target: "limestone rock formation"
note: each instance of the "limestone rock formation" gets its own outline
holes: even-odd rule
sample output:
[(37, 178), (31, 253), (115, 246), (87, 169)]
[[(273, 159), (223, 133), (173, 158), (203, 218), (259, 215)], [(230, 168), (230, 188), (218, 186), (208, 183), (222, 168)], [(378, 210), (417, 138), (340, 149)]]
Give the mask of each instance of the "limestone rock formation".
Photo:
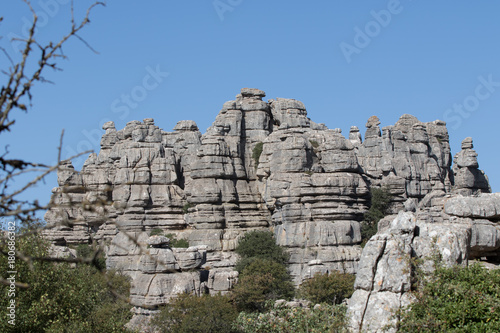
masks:
[(454, 156), (453, 174), (455, 182), (454, 192), (465, 195), (471, 195), (481, 193), (490, 193), (491, 191), (487, 177), (482, 171), (478, 169), (479, 165), (477, 159), (477, 154), (473, 149), (473, 143), (472, 138), (468, 137), (462, 141), (461, 146), (462, 150)]
[[(392, 316), (395, 311), (409, 304), (412, 300), (411, 291), (416, 268), (412, 259), (422, 259), (421, 269), (430, 273), (434, 268), (434, 261), (439, 259), (444, 265), (467, 264), (468, 260), (488, 257), (498, 260), (500, 253), (500, 226), (499, 223), (500, 194), (483, 194), (479, 197), (467, 197), (443, 193), (440, 195), (432, 194), (433, 205), (421, 207), (414, 213), (401, 211), (385, 229), (381, 230), (369, 240), (362, 252), (355, 283), (355, 291), (349, 302), (348, 314), (351, 320), (350, 325), (352, 332), (385, 332), (384, 327), (396, 324), (396, 317)], [(395, 328), (387, 330), (395, 332)]]
[[(403, 115), (395, 125), (380, 129), (380, 120), (374, 116), (368, 120), (364, 141), (354, 125), (346, 139), (338, 129), (332, 130), (309, 119), (303, 102), (292, 99), (277, 98), (264, 101), (265, 93), (259, 89), (243, 88), (234, 100), (224, 103), (212, 126), (203, 135), (194, 121), (180, 120), (171, 133), (160, 129), (151, 118), (130, 122), (118, 131), (113, 122), (105, 123), (100, 152), (89, 156), (81, 171), (76, 171), (68, 160), (58, 171), (58, 187), (53, 190), (53, 206), (46, 214), (46, 237), (59, 247), (96, 241), (106, 247), (107, 267), (121, 270), (132, 278), (131, 297), (138, 315), (149, 313), (147, 309), (163, 304), (180, 292), (209, 293), (228, 292), (237, 281), (238, 275), (233, 269), (238, 258), (234, 251), (240, 237), (249, 230), (269, 229), (274, 231), (277, 242), (290, 252), (290, 270), (296, 285), (318, 272), (337, 270), (364, 276), (358, 283), (357, 298), (362, 292), (374, 302), (379, 292), (393, 293), (410, 288), (400, 265), (390, 266), (394, 258), (408, 254), (411, 249), (423, 254), (431, 251), (421, 237), (436, 233), (437, 228), (447, 229), (443, 224), (419, 226), (420, 220), (454, 223), (454, 219), (479, 219), (468, 232), (475, 240), (472, 250), (463, 248), (449, 254), (456, 260), (487, 251), (496, 253), (498, 242), (486, 234), (497, 227), (491, 224), (497, 217), (497, 206), (471, 212), (460, 210), (460, 204), (448, 203), (444, 213), (442, 200), (452, 192), (466, 195), (489, 191), (487, 179), (478, 169), (476, 156), (467, 140), (456, 158), (452, 173), (449, 141), (445, 123), (440, 120), (424, 124), (411, 115)], [(407, 214), (394, 223), (386, 220), (386, 230), (367, 243), (362, 257), (360, 223), (370, 204), (370, 188), (388, 187), (395, 198), (390, 210), (395, 214), (401, 209), (416, 213), (416, 221)], [(378, 278), (384, 271), (373, 270), (373, 278), (367, 275), (371, 266), (387, 253), (398, 250), (399, 241), (403, 246), (401, 252), (384, 259), (394, 278)], [(190, 248), (171, 248), (171, 237), (187, 240)], [(451, 236), (461, 246), (467, 243), (463, 234)], [(389, 301), (401, 304), (405, 302), (400, 296)], [(160, 229), (163, 235), (151, 236), (153, 229)], [(360, 322), (376, 314), (363, 314)], [(374, 281), (383, 283), (372, 291)]]

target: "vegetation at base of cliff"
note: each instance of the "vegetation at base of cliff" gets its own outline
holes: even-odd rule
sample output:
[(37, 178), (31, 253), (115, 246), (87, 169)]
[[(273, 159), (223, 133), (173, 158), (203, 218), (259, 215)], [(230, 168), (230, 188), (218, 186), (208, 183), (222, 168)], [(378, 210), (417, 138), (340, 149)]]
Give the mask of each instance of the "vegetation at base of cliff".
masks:
[(236, 270), (241, 273), (246, 265), (250, 264), (255, 258), (264, 259), (268, 259), (276, 262), (285, 265), (289, 258), (288, 254), (283, 247), (277, 245), (273, 234), (271, 231), (263, 230), (256, 230), (245, 233), (244, 235), (239, 241), (238, 245), (234, 251), (242, 257), (236, 265)]
[[(84, 263), (56, 263), (41, 259), (49, 257), (49, 243), (41, 237), (37, 229), (29, 227), (17, 232), (15, 242), (16, 250), (26, 256), (34, 259), (25, 261), (20, 258), (15, 259), (16, 282), (24, 284), (26, 288), (15, 288), (15, 296), (7, 297), (9, 291), (13, 291), (10, 286), (0, 285), (0, 308), (6, 310), (9, 305), (10, 300), (14, 299), (16, 307), (15, 325), (9, 325), (5, 311), (0, 322), (0, 332), (128, 332), (123, 327), (131, 319), (130, 304), (115, 295), (128, 297), (130, 286), (128, 278), (113, 271), (101, 272), (95, 266)], [(0, 272), (2, 280), (9, 278), (11, 269), (7, 256), (0, 256)], [(1, 243), (0, 247), (3, 253), (8, 253), (7, 243)]]
[(303, 282), (300, 286), (298, 292), (299, 297), (303, 298), (312, 302), (315, 304), (323, 303), (330, 304), (339, 304), (346, 298), (350, 298), (354, 290), (354, 285), (355, 275), (334, 271), (329, 274), (317, 274), (312, 278)]
[(76, 248), (77, 256), (81, 258), (87, 259), (91, 259), (93, 264), (97, 269), (101, 271), (106, 269), (106, 259), (103, 252), (99, 250), (96, 244), (89, 245), (91, 244), (79, 244)]
[(371, 205), (368, 211), (364, 214), (364, 219), (361, 224), (361, 228), (362, 246), (374, 235), (378, 232), (378, 222), (386, 215), (392, 199), (392, 195), (389, 188), (384, 187), (382, 188), (372, 188), (370, 192), (371, 194)]
[(168, 305), (161, 307), (161, 312), (153, 317), (151, 324), (161, 333), (173, 332), (180, 333), (205, 332), (212, 332), (225, 333), (238, 332), (232, 328), (234, 320), (238, 317), (238, 312), (228, 296), (218, 295), (207, 295), (199, 296), (187, 294), (180, 294)]
[(254, 159), (255, 163), (255, 168), (257, 168), (259, 163), (259, 160), (263, 150), (263, 142), (258, 142), (253, 149), (252, 154), (252, 158)]
[(270, 259), (263, 259), (257, 258), (244, 268), (239, 277), (239, 281), (235, 286), (232, 292), (233, 300), (240, 311), (258, 312), (262, 312), (268, 309), (269, 302), (279, 299), (289, 299), (293, 297), (294, 293), (294, 288), (288, 271), (286, 266)]
[(415, 302), (396, 314), (401, 319), (397, 329), (400, 332), (500, 332), (500, 270), (489, 270), (476, 263), (468, 267), (456, 266), (450, 268), (438, 267), (434, 273), (422, 281), (422, 286), (414, 293)]
[(239, 280), (232, 292), (233, 300), (240, 311), (257, 311), (262, 312), (268, 309), (268, 302), (282, 298), (288, 299), (292, 297), (294, 293), (294, 289), (286, 263), (289, 257), (288, 253), (281, 246), (277, 245), (272, 232), (256, 230), (246, 233), (240, 241), (235, 251), (242, 257), (236, 265), (236, 269), (240, 273)]
[(347, 326), (346, 307), (341, 305), (334, 305), (323, 304), (312, 309), (306, 308), (291, 308), (282, 306), (275, 308), (265, 313), (251, 313), (241, 312), (236, 320), (234, 325), (240, 332), (247, 333), (277, 333), (292, 332), (297, 333), (330, 332), (335, 333), (347, 332)]

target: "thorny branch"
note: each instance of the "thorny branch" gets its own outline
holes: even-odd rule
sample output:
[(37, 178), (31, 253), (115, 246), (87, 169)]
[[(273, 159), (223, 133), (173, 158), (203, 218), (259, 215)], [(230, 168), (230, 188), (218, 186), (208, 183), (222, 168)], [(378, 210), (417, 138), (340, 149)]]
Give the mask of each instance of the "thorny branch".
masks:
[[(27, 38), (14, 38), (9, 42), (19, 42), (23, 45), (20, 59), (16, 64), (4, 48), (0, 48), (3, 54), (8, 60), (10, 64), (9, 68), (0, 70), (7, 76), (6, 83), (1, 85), (0, 94), (0, 135), (6, 131), (10, 131), (15, 123), (15, 111), (28, 111), (27, 103), (31, 105), (32, 97), (31, 90), (37, 81), (42, 82), (49, 82), (42, 75), (46, 69), (60, 70), (56, 63), (57, 59), (67, 59), (62, 50), (63, 45), (73, 37), (81, 40), (91, 51), (96, 52), (92, 47), (77, 34), (90, 22), (89, 18), (92, 10), (98, 6), (106, 6), (103, 2), (97, 1), (88, 8), (84, 18), (79, 22), (75, 21), (73, 2), (71, 6), (71, 26), (69, 30), (57, 43), (53, 42), (42, 44), (37, 41), (36, 36), (38, 17), (29, 0), (23, 0), (29, 9), (33, 17)], [(57, 163), (54, 167), (19, 159), (10, 159), (6, 157), (8, 150), (0, 157), (0, 217), (15, 217), (21, 221), (28, 221), (34, 217), (35, 212), (50, 208), (53, 203), (42, 205), (37, 201), (29, 202), (18, 199), (21, 194), (41, 181), (49, 174), (61, 168), (62, 134), (61, 137)], [(29, 172), (36, 172), (40, 174), (32, 180), (12, 191), (11, 184), (22, 175)], [(36, 59), (37, 64), (32, 71), (28, 70), (28, 63)], [(0, 18), (1, 23), (4, 18)]]
[[(8, 69), (0, 68), (0, 72), (7, 76), (6, 83), (1, 86), (0, 93), (0, 134), (10, 130), (15, 123), (15, 111), (27, 112), (32, 100), (31, 90), (37, 81), (42, 82), (50, 82), (42, 76), (46, 69), (61, 70), (57, 65), (56, 60), (68, 58), (64, 55), (62, 47), (70, 39), (74, 37), (80, 41), (93, 52), (98, 53), (78, 33), (90, 23), (89, 17), (93, 9), (98, 6), (105, 6), (105, 2), (95, 1), (87, 10), (85, 16), (78, 24), (75, 19), (73, 1), (71, 3), (71, 28), (57, 43), (53, 42), (43, 45), (36, 40), (38, 17), (29, 0), (22, 0), (28, 7), (33, 16), (32, 22), (28, 35), (25, 39), (14, 38), (9, 42), (19, 42), (23, 45), (20, 60), (16, 63), (4, 48), (0, 46), (0, 55), (4, 55), (10, 64)], [(25, 201), (18, 199), (23, 193), (41, 181), (49, 174), (55, 171), (76, 172), (74, 169), (66, 167), (67, 162), (91, 151), (86, 151), (71, 157), (66, 161), (61, 160), (64, 130), (60, 138), (57, 156), (57, 163), (53, 166), (16, 159), (6, 158), (9, 152), (7, 146), (4, 154), (0, 156), (0, 218), (5, 217), (15, 218), (21, 222), (30, 222), (35, 219), (35, 212), (57, 207), (61, 208), (77, 206), (62, 187), (62, 194), (68, 202), (64, 204), (54, 201), (54, 195), (47, 205), (41, 205), (37, 200)], [(97, 266), (97, 257), (104, 251), (101, 244), (88, 258), (65, 258), (49, 256), (38, 257), (28, 255), (19, 251), (15, 253), (15, 258), (26, 262), (31, 268), (36, 261), (60, 263), (83, 264), (91, 265), (99, 269), (106, 278), (110, 290), (113, 295), (132, 304), (129, 299), (115, 291), (103, 269)], [(101, 215), (103, 220), (106, 221), (106, 206), (110, 202), (98, 202), (90, 205), (82, 205), (82, 209), (96, 212)], [(31, 173), (37, 173), (38, 175), (15, 190), (11, 190), (10, 185), (16, 178)], [(144, 244), (140, 244), (136, 237), (122, 230), (128, 239), (143, 251)], [(2, 248), (6, 243), (5, 235), (0, 235), (0, 255), (8, 255)], [(34, 59), (38, 62), (33, 71), (28, 73), (28, 62)], [(81, 221), (69, 221), (67, 217), (62, 217), (62, 224), (70, 226)], [(16, 287), (25, 289), (30, 287), (28, 284), (16, 281)], [(27, 236), (41, 231), (37, 230), (24, 231), (23, 236)], [(9, 285), (10, 281), (0, 278), (0, 284)], [(151, 258), (161, 264), (166, 264), (155, 258)], [(0, 23), (4, 20), (0, 16)], [(118, 230), (122, 229), (117, 224)]]

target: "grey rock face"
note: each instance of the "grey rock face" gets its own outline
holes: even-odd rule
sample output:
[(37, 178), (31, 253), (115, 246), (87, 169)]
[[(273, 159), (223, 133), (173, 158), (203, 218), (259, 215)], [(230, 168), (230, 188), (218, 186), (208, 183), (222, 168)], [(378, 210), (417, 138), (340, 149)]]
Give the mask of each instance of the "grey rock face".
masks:
[[(76, 171), (69, 161), (62, 164), (58, 174), (58, 187), (53, 190), (52, 199), (55, 205), (46, 213), (47, 228), (44, 235), (58, 246), (96, 241), (106, 245), (107, 266), (124, 272), (132, 278), (131, 298), (139, 309), (164, 304), (180, 292), (209, 293), (229, 292), (239, 276), (233, 269), (238, 257), (234, 251), (241, 236), (251, 229), (273, 229), (278, 243), (286, 247), (290, 254), (290, 271), (296, 285), (316, 274), (337, 270), (362, 275), (356, 295), (373, 295), (365, 300), (371, 304), (378, 299), (391, 305), (405, 303), (408, 283), (400, 258), (407, 256), (410, 248), (423, 255), (433, 251), (416, 231), (421, 219), (438, 224), (419, 227), (420, 235), (433, 235), (447, 231), (444, 223), (481, 218), (483, 222), (453, 233), (442, 244), (443, 254), (456, 261), (466, 260), (468, 255), (497, 250), (497, 238), (486, 235), (496, 228), (489, 219), (497, 219), (490, 206), (469, 213), (452, 202), (443, 209), (451, 189), (474, 193), (488, 189), (487, 179), (480, 180), (471, 140), (464, 141), (462, 153), (456, 159), (452, 178), (450, 150), (445, 122), (423, 123), (411, 115), (403, 115), (395, 125), (380, 129), (380, 120), (374, 116), (368, 119), (364, 141), (354, 125), (346, 139), (339, 129), (332, 130), (309, 119), (303, 102), (292, 99), (277, 98), (264, 101), (265, 93), (259, 89), (243, 88), (234, 100), (225, 103), (210, 128), (202, 135), (194, 121), (180, 120), (171, 133), (160, 129), (151, 118), (130, 122), (119, 131), (112, 122), (105, 123), (99, 154), (91, 154), (80, 171)], [(366, 259), (361, 259), (360, 223), (370, 204), (370, 188), (387, 186), (393, 195), (392, 214), (404, 209), (415, 214), (417, 223), (410, 213), (399, 218), (396, 226), (387, 218), (380, 233), (365, 247)], [(171, 248), (173, 237), (186, 240), (190, 247), (186, 249)], [(150, 236), (152, 229), (160, 229), (164, 235)], [(474, 240), (471, 252), (466, 248), (472, 234)], [(375, 317), (380, 314), (368, 312), (360, 319)], [(380, 266), (368, 273), (373, 262)]]
[(478, 218), (482, 218), (494, 220), (500, 219), (500, 193), (495, 193), (491, 194), (484, 194), (474, 197), (457, 196), (448, 200), (445, 205), (445, 212), (450, 215), (461, 217)]
[(454, 183), (453, 192), (458, 194), (467, 195), (472, 195), (480, 193), (490, 193), (491, 191), (487, 177), (482, 171), (478, 169), (479, 165), (477, 159), (477, 153), (472, 149), (473, 145), (472, 138), (469, 137), (464, 139), (461, 146), (462, 150), (455, 155), (453, 169)]
[(389, 330), (395, 332), (396, 318), (391, 316), (393, 312), (411, 303), (412, 277), (416, 268), (412, 263), (412, 259), (420, 258), (423, 262), (420, 267), (425, 272), (433, 272), (435, 260), (440, 260), (443, 265), (452, 265), (456, 264), (467, 265), (468, 260), (488, 257), (497, 258), (500, 253), (500, 238), (497, 208), (500, 203), (499, 194), (483, 194), (478, 197), (466, 197), (434, 192), (428, 195), (427, 204), (420, 206), (414, 213), (400, 211), (390, 224), (381, 230), (369, 240), (362, 252), (355, 283), (355, 291), (349, 302), (348, 314), (350, 318), (350, 327), (352, 332), (384, 332), (384, 327), (391, 325), (395, 326)]
[(444, 122), (438, 121), (423, 123), (413, 116), (404, 114), (395, 125), (384, 127), (381, 135), (379, 127), (380, 122), (376, 116), (369, 118), (364, 143), (358, 146), (356, 154), (362, 171), (369, 181), (371, 186), (385, 186), (389, 188), (394, 198), (392, 209), (393, 213), (404, 208), (404, 202), (411, 197), (420, 200), (431, 191), (439, 189), (449, 191), (451, 187), (450, 170), (451, 160), (448, 134)]

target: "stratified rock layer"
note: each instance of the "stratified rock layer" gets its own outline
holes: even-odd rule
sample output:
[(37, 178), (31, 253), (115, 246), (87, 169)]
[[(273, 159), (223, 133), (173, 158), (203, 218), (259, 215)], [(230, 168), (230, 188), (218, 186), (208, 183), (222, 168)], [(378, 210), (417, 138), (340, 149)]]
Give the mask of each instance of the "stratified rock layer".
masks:
[[(350, 327), (352, 332), (396, 332), (397, 317), (392, 315), (398, 310), (408, 305), (412, 300), (411, 292), (414, 282), (413, 278), (416, 274), (415, 259), (421, 259), (420, 269), (426, 272), (432, 272), (436, 260), (447, 266), (456, 264), (467, 265), (469, 259), (491, 258), (497, 262), (500, 248), (500, 227), (498, 223), (500, 210), (500, 193), (484, 194), (477, 197), (467, 197), (442, 193), (429, 193), (431, 204), (421, 206), (414, 212), (399, 212), (386, 227), (379, 226), (379, 232), (369, 240), (362, 252), (355, 283), (355, 291), (349, 302), (348, 314), (350, 318)], [(385, 330), (392, 324), (392, 329)]]
[[(153, 118), (130, 122), (119, 131), (112, 122), (105, 123), (99, 154), (91, 154), (80, 172), (75, 171), (70, 162), (65, 162), (58, 173), (58, 187), (53, 190), (53, 207), (46, 213), (47, 229), (44, 234), (57, 245), (81, 244), (95, 241), (106, 245), (107, 267), (118, 269), (132, 277), (131, 300), (139, 307), (156, 307), (181, 292), (210, 293), (227, 292), (237, 282), (238, 273), (232, 270), (238, 258), (234, 251), (239, 238), (250, 229), (269, 229), (274, 231), (277, 242), (290, 251), (290, 270), (296, 285), (315, 274), (338, 270), (351, 273), (362, 271), (368, 264), (364, 258), (358, 270), (361, 253), (360, 222), (370, 203), (370, 187), (387, 187), (393, 195), (392, 212), (427, 207), (425, 218), (441, 218), (441, 212), (432, 210), (433, 201), (452, 191), (467, 194), (490, 191), (486, 177), (478, 170), (471, 142), (455, 159), (457, 164), (451, 173), (451, 154), (445, 122), (422, 123), (410, 115), (403, 115), (395, 125), (379, 128), (380, 120), (374, 116), (368, 120), (364, 142), (357, 127), (353, 126), (347, 139), (337, 129), (333, 130), (309, 120), (304, 104), (297, 100), (278, 98), (263, 102), (264, 91), (244, 87), (235, 100), (226, 102), (210, 128), (202, 135), (194, 121), (180, 121), (170, 133), (155, 126)], [(492, 226), (485, 222), (476, 227), (474, 251), (497, 251), (497, 241), (486, 237), (483, 232)], [(390, 235), (379, 234), (364, 250), (388, 251), (395, 246)], [(491, 218), (490, 210), (470, 213), (449, 204), (447, 209), (458, 215), (471, 214), (470, 218)], [(185, 250), (170, 246), (171, 237), (186, 240), (191, 246)], [(405, 227), (404, 249), (412, 244), (414, 231)], [(400, 287), (381, 287), (384, 292), (408, 287), (406, 282), (398, 282)], [(403, 279), (399, 267), (392, 267), (395, 277)], [(150, 236), (153, 229), (159, 229), (163, 236)], [(370, 292), (366, 286), (359, 290)]]

